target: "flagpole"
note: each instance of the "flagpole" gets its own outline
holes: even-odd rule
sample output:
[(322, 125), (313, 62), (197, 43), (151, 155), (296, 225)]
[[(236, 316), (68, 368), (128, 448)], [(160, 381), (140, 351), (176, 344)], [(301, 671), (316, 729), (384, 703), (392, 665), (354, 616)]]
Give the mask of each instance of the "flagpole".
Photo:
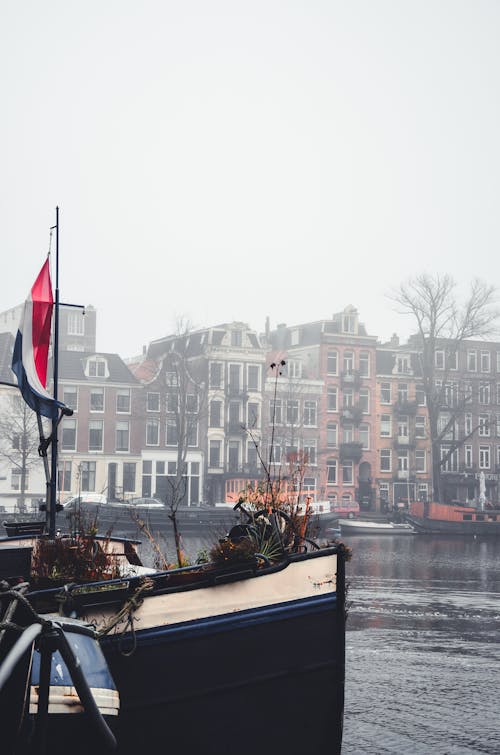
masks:
[[(56, 223), (55, 228), (56, 234), (55, 257), (55, 276), (56, 274), (55, 299), (54, 333), (53, 352), (53, 395), (56, 402), (58, 397), (58, 370), (59, 350), (58, 346), (59, 340), (59, 208), (57, 205), (56, 210)], [(49, 538), (54, 538), (56, 531), (56, 505), (57, 483), (58, 421), (57, 416), (52, 422), (51, 461), (50, 492), (50, 500), (48, 530)]]

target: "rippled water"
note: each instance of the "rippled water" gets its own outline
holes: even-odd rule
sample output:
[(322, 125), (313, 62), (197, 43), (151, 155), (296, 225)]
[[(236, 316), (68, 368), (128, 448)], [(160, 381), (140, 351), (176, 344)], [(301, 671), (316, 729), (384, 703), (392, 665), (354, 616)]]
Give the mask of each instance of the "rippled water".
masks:
[(346, 649), (346, 695), (343, 755), (371, 754), (458, 755), (477, 753), (500, 754), (500, 542), (476, 539), (415, 536), (411, 537), (356, 537), (345, 540), (353, 549), (353, 557), (347, 566), (350, 602)]
[[(500, 540), (416, 535), (412, 536), (354, 536), (344, 541), (353, 548), (353, 556), (347, 567), (349, 612), (346, 645), (346, 693), (343, 755), (471, 755), (475, 754), (500, 755)], [(213, 536), (204, 538), (185, 537), (186, 550), (192, 558), (215, 540)], [(167, 544), (168, 555), (174, 560), (172, 542)]]

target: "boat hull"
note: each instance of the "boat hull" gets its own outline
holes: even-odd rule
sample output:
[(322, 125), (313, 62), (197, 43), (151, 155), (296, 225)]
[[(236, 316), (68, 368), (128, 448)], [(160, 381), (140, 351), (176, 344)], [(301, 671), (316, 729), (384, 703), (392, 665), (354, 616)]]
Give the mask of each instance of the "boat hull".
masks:
[(340, 529), (342, 535), (351, 535), (355, 534), (364, 535), (384, 535), (403, 536), (414, 535), (416, 531), (410, 524), (389, 523), (369, 522), (346, 520), (339, 520)]
[(474, 507), (432, 502), (428, 503), (416, 502), (411, 505), (410, 511), (406, 516), (407, 521), (420, 532), (425, 533), (452, 534), (474, 536), (500, 537), (500, 510), (480, 510)]
[[(158, 742), (170, 747), (181, 745), (184, 752), (215, 752), (253, 755), (257, 752), (285, 752), (290, 755), (306, 752), (341, 753), (344, 698), (345, 656), (345, 582), (343, 545), (291, 556), (283, 564), (256, 571), (233, 568), (212, 573), (199, 570), (205, 581), (202, 587), (177, 583), (180, 574), (159, 576), (155, 585), (117, 627), (102, 636), (100, 644), (120, 698), (120, 712), (109, 723), (117, 738), (119, 755), (158, 751)], [(102, 630), (111, 625), (125, 598), (114, 604), (111, 589), (102, 593), (110, 602), (100, 604), (86, 585), (78, 605), (73, 600), (71, 607), (84, 620)], [(139, 580), (131, 580), (131, 586), (141, 584)]]
[(430, 534), (450, 534), (474, 536), (500, 537), (500, 521), (496, 522), (484, 521), (451, 521), (425, 518), (408, 515), (407, 518), (409, 522), (418, 532)]

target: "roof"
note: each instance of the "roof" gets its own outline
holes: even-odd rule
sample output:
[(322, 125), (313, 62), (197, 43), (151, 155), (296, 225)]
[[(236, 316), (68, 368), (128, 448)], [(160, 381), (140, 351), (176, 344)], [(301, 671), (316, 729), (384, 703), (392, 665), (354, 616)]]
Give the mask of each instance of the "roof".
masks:
[(95, 356), (101, 357), (107, 361), (109, 372), (109, 377), (105, 378), (105, 382), (132, 384), (138, 384), (139, 382), (132, 372), (119, 355), (114, 353), (92, 352), (62, 351), (59, 355), (59, 379), (79, 381), (98, 382), (104, 382), (103, 378), (88, 377), (85, 373), (85, 366), (88, 359)]

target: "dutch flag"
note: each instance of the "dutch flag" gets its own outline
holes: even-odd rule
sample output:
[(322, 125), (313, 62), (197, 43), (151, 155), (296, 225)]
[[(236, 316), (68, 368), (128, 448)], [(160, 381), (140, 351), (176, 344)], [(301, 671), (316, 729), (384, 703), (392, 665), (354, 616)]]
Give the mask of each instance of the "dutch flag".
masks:
[(51, 322), (54, 302), (53, 297), (48, 256), (31, 290), (25, 303), (15, 341), (12, 362), (12, 370), (16, 376), (18, 385), (26, 403), (37, 413), (55, 421), (58, 416), (58, 410), (64, 406), (50, 395), (46, 389), (48, 359), (51, 334)]

